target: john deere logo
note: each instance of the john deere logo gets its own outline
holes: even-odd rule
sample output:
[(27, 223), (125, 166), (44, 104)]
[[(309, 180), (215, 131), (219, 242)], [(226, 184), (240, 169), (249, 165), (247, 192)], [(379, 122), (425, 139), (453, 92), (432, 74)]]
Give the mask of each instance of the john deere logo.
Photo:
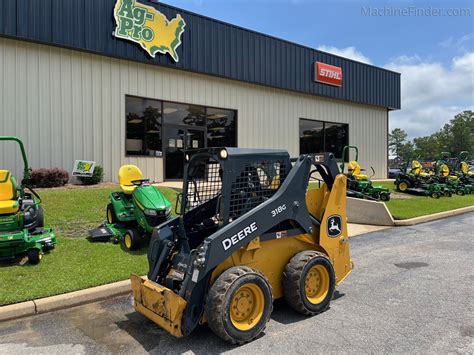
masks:
[(329, 237), (335, 237), (339, 236), (342, 232), (342, 221), (341, 216), (337, 215), (333, 215), (328, 218), (327, 223), (327, 233)]
[(181, 43), (181, 36), (184, 31), (185, 23), (184, 19), (179, 14), (174, 18), (169, 21), (165, 16), (153, 7), (144, 5), (139, 3), (134, 0), (117, 0), (114, 10), (114, 15), (116, 23), (116, 28), (114, 33), (116, 37), (126, 39), (138, 43), (153, 59), (157, 53), (165, 54), (169, 53), (172, 58), (178, 63), (179, 59), (176, 50)]

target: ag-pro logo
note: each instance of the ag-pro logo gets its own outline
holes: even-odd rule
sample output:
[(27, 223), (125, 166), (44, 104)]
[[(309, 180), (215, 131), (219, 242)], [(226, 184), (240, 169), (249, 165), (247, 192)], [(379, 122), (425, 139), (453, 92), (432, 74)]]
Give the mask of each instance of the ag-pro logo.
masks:
[(168, 53), (177, 63), (179, 60), (176, 50), (181, 43), (181, 36), (184, 31), (185, 23), (184, 19), (179, 14), (174, 18), (169, 20), (163, 14), (153, 7), (141, 4), (133, 0), (117, 0), (114, 10), (114, 15), (116, 23), (116, 28), (114, 33), (115, 37), (132, 41), (139, 44), (153, 59), (157, 53), (165, 54)]

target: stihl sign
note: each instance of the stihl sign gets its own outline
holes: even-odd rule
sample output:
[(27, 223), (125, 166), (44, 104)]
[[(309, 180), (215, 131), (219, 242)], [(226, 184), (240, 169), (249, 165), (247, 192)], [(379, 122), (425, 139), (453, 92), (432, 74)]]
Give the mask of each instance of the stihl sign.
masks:
[(323, 83), (340, 87), (342, 84), (342, 68), (334, 66), (319, 62), (315, 62), (315, 81)]

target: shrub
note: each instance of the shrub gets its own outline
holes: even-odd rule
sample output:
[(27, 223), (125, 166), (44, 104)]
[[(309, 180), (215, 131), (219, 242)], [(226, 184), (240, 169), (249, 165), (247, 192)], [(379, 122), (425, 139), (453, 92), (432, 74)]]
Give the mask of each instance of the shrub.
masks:
[(104, 174), (103, 167), (99, 165), (96, 165), (94, 169), (93, 175), (89, 177), (79, 177), (79, 180), (85, 185), (94, 185), (99, 183), (102, 182)]
[(38, 169), (33, 169), (30, 174), (30, 179), (28, 183), (31, 187), (38, 188), (45, 188), (58, 187), (63, 186), (68, 183), (69, 179), (69, 174), (66, 170), (58, 168), (40, 168)]

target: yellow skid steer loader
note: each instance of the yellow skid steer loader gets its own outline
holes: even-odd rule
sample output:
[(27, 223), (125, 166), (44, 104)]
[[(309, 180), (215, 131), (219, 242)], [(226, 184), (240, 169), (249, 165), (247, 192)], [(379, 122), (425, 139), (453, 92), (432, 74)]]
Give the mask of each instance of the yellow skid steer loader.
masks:
[[(173, 335), (179, 337), (190, 334), (197, 325), (206, 323), (221, 339), (238, 344), (250, 341), (263, 332), (272, 312), (274, 299), (283, 298), (296, 311), (309, 316), (322, 312), (328, 308), (336, 286), (342, 282), (352, 270), (353, 264), (350, 258), (346, 219), (346, 177), (340, 173), (335, 158), (331, 153), (302, 155), (292, 160), (285, 150), (274, 150), (227, 148), (209, 148), (187, 152), (183, 193), (178, 196), (177, 211), (180, 215), (155, 228), (148, 250), (149, 271), (146, 279), (131, 275), (135, 309)], [(317, 171), (325, 183), (318, 189), (308, 189), (309, 177)]]

